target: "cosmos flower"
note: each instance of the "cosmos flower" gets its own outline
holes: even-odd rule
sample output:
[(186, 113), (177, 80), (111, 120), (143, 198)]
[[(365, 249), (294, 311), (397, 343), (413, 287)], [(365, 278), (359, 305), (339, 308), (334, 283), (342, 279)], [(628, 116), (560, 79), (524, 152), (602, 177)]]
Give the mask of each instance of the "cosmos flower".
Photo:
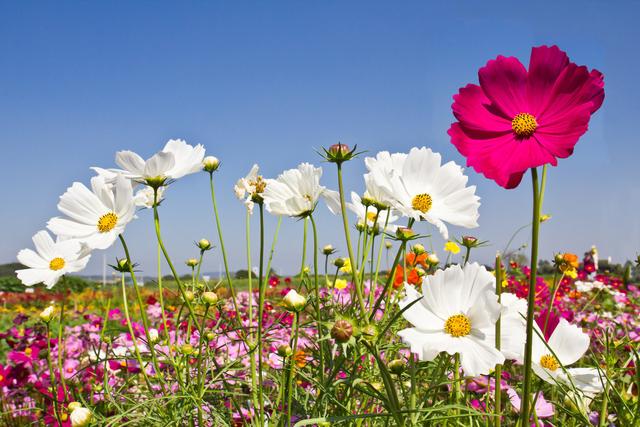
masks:
[(17, 254), (18, 262), (30, 268), (16, 270), (17, 276), (25, 286), (30, 286), (43, 282), (50, 290), (64, 274), (77, 272), (83, 270), (86, 266), (91, 256), (83, 248), (81, 242), (77, 240), (60, 240), (54, 241), (47, 231), (42, 230), (35, 234), (32, 238), (36, 251), (29, 249), (23, 249)]
[(123, 170), (117, 170), (110, 169), (111, 172), (119, 172), (123, 174), (128, 178), (137, 182), (142, 182), (164, 184), (166, 180), (173, 179), (178, 179), (186, 175), (202, 171), (205, 149), (200, 143), (194, 147), (181, 140), (169, 140), (161, 151), (146, 160), (134, 152), (127, 150), (116, 152), (116, 162)]
[(322, 168), (314, 166), (308, 163), (302, 163), (295, 169), (286, 170), (276, 179), (266, 179), (267, 184), (263, 196), (265, 206), (269, 212), (275, 215), (285, 215), (293, 217), (304, 217), (310, 215), (314, 210), (320, 198), (324, 198), (331, 212), (335, 214), (339, 212), (340, 208), (339, 196), (337, 192), (327, 189), (319, 183), (322, 175)]
[(571, 155), (578, 140), (587, 130), (591, 115), (599, 109), (604, 99), (604, 85), (602, 73), (570, 62), (568, 56), (556, 46), (540, 46), (532, 49), (528, 71), (517, 58), (500, 56), (490, 61), (478, 71), (480, 85), (470, 84), (460, 89), (458, 94), (454, 96), (453, 113), (457, 120), (448, 131), (452, 142), (461, 154), (467, 158), (467, 164), (501, 186), (507, 188), (517, 187), (527, 169), (549, 164), (556, 166), (558, 158), (565, 158)]
[(47, 227), (56, 235), (80, 240), (91, 249), (105, 249), (112, 245), (115, 240), (124, 230), (127, 224), (134, 218), (135, 210), (135, 205), (130, 181), (120, 175), (112, 188), (107, 184), (102, 176), (93, 177), (91, 181), (91, 190), (81, 183), (75, 182), (60, 198), (58, 209), (68, 218), (55, 217), (49, 220)]
[(504, 362), (504, 355), (494, 347), (494, 340), (489, 338), (502, 309), (494, 292), (494, 277), (476, 262), (462, 268), (458, 264), (424, 277), (422, 287), (422, 295), (410, 286), (405, 287), (407, 295), (398, 303), (403, 310), (415, 300), (419, 300), (403, 312), (403, 317), (413, 326), (397, 332), (403, 341), (410, 346), (411, 352), (417, 354), (422, 361), (432, 361), (441, 351), (452, 355), (456, 353), (460, 354), (462, 369), (467, 376), (475, 376), (489, 373), (496, 365)]
[[(134, 202), (136, 206), (142, 208), (149, 209), (153, 208), (154, 202), (154, 188), (147, 186), (145, 186), (136, 191), (134, 198)], [(157, 203), (160, 203), (164, 198), (164, 194), (166, 187), (157, 187)]]
[(259, 169), (258, 165), (254, 164), (247, 176), (239, 179), (234, 186), (234, 191), (238, 200), (243, 200), (246, 207), (250, 213), (253, 213), (253, 209), (255, 202), (262, 202), (262, 193), (264, 193), (267, 184), (262, 176), (258, 175)]
[(455, 225), (470, 228), (477, 227), (479, 199), (475, 194), (475, 186), (466, 186), (468, 179), (462, 172), (462, 168), (453, 162), (441, 165), (441, 155), (423, 147), (421, 148), (412, 148), (408, 154), (401, 153), (391, 154), (384, 152), (378, 153), (376, 158), (367, 158), (365, 162), (369, 171), (367, 179), (372, 180), (379, 193), (386, 193), (386, 197), (398, 212), (417, 221), (425, 220), (436, 226), (444, 238), (448, 240), (448, 230), (445, 222)]
[(399, 218), (387, 209), (381, 210), (374, 204), (372, 203), (367, 206), (363, 205), (363, 201), (357, 193), (351, 191), (351, 203), (347, 203), (347, 207), (357, 216), (359, 222), (364, 222), (366, 217), (367, 225), (370, 229), (374, 224), (381, 229), (387, 224), (385, 231), (394, 233), (397, 227), (393, 223)]
[(563, 383), (569, 386), (574, 385), (576, 389), (588, 395), (594, 395), (602, 391), (603, 387), (598, 370), (594, 368), (566, 368), (578, 361), (585, 354), (589, 347), (590, 337), (577, 326), (569, 324), (565, 319), (561, 318), (558, 324), (546, 342), (541, 338), (542, 334), (539, 329), (534, 338), (532, 352), (532, 369), (541, 378), (551, 384)]

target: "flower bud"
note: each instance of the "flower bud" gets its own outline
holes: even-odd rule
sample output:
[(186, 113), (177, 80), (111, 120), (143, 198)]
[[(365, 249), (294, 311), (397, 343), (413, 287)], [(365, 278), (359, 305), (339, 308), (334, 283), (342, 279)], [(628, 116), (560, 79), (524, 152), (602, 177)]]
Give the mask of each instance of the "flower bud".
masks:
[(68, 407), (67, 405), (69, 411), (72, 411), (78, 408), (82, 407), (80, 402), (75, 401), (70, 403), (69, 402)]
[(184, 297), (182, 298), (186, 301), (192, 302), (195, 297), (194, 293), (191, 291), (188, 290), (184, 292)]
[(420, 255), (426, 252), (424, 246), (421, 244), (416, 244), (412, 246), (412, 250), (416, 255)]
[(405, 370), (406, 366), (406, 361), (403, 359), (394, 359), (388, 363), (388, 367), (390, 372), (394, 374), (399, 375)]
[(551, 219), (551, 215), (545, 214), (544, 214), (540, 216), (540, 223), (543, 223)]
[(361, 204), (366, 207), (372, 206), (376, 206), (376, 200), (368, 195), (369, 194), (365, 192), (365, 193), (361, 199)]
[(192, 268), (193, 268), (198, 265), (199, 262), (198, 259), (194, 258), (191, 258), (187, 260), (186, 259), (185, 264), (188, 266)]
[(283, 304), (286, 310), (292, 312), (299, 312), (304, 309), (307, 301), (306, 298), (298, 293), (292, 288), (285, 296), (283, 299)]
[(327, 161), (340, 164), (346, 161), (350, 160), (356, 155), (355, 148), (352, 151), (347, 145), (340, 143), (332, 145), (327, 149), (323, 148), (324, 152), (324, 156)]
[(212, 245), (210, 241), (206, 239), (200, 239), (196, 244), (197, 247), (202, 251), (206, 251), (212, 248)]
[(468, 247), (466, 248), (473, 247), (474, 247), (478, 241), (478, 240), (476, 237), (472, 236), (463, 236), (462, 238), (462, 242), (463, 246)]
[(180, 348), (180, 350), (183, 354), (188, 355), (192, 354), (194, 351), (194, 347), (190, 344), (183, 344)]
[(70, 419), (72, 427), (84, 427), (89, 425), (92, 419), (92, 413), (89, 409), (79, 406), (72, 410), (70, 415)]
[(341, 268), (345, 265), (345, 261), (344, 258), (336, 258), (333, 262), (334, 266), (339, 267), (337, 268)]
[(434, 265), (439, 263), (439, 259), (435, 253), (432, 253), (427, 256), (427, 262)]
[(322, 251), (325, 256), (328, 256), (336, 252), (336, 251), (331, 244), (324, 246)]
[(210, 331), (205, 334), (205, 338), (207, 341), (211, 341), (215, 339), (215, 333), (211, 331)]
[(358, 221), (356, 225), (356, 230), (359, 232), (363, 232), (365, 229), (365, 225), (364, 221)]
[(330, 331), (331, 337), (338, 343), (345, 343), (349, 341), (353, 334), (353, 326), (349, 321), (342, 319), (336, 321)]
[(54, 314), (55, 308), (52, 304), (42, 311), (39, 315), (40, 318), (43, 322), (48, 323), (52, 318)]
[(348, 153), (350, 151), (348, 146), (346, 144), (338, 143), (339, 144), (334, 144), (330, 146), (328, 152), (334, 155), (344, 155)]
[(203, 170), (207, 172), (211, 173), (215, 171), (219, 168), (220, 164), (220, 163), (219, 159), (213, 156), (208, 156), (203, 159)]
[(282, 357), (287, 357), (292, 356), (293, 352), (291, 348), (288, 344), (281, 344), (277, 349), (277, 354)]
[(218, 296), (215, 292), (207, 291), (202, 294), (202, 300), (207, 304), (211, 305), (215, 305), (218, 301)]
[(398, 227), (396, 231), (396, 237), (400, 240), (407, 240), (415, 236), (415, 232), (411, 229), (406, 227)]
[(390, 250), (393, 246), (392, 242), (388, 241), (386, 241), (385, 244), (386, 249)]
[(151, 344), (154, 344), (158, 342), (159, 340), (159, 333), (157, 329), (153, 328), (149, 329), (149, 339)]

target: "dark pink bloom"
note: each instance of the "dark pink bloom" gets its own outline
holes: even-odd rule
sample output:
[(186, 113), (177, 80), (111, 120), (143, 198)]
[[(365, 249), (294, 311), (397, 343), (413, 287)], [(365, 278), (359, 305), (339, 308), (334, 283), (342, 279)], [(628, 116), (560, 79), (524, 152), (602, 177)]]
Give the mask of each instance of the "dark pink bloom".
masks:
[(547, 164), (557, 166), (557, 159), (570, 156), (579, 138), (587, 131), (590, 117), (602, 104), (604, 97), (603, 73), (570, 62), (568, 56), (556, 46), (540, 46), (532, 49), (528, 71), (517, 58), (500, 56), (490, 61), (478, 72), (480, 85), (470, 84), (462, 88), (454, 98), (452, 109), (457, 120), (448, 131), (452, 142), (461, 154), (467, 158), (467, 165), (506, 188), (516, 188), (528, 169)]

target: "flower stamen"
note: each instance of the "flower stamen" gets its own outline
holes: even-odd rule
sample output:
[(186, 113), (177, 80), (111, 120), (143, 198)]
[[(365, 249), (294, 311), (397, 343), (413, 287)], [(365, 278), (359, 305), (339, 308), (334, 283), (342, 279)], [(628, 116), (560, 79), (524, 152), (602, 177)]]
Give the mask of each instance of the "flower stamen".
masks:
[(49, 264), (49, 268), (54, 271), (60, 270), (60, 269), (64, 268), (65, 264), (65, 260), (63, 258), (57, 257), (51, 260)]
[(540, 359), (540, 366), (547, 369), (551, 371), (553, 371), (557, 370), (560, 366), (560, 365), (555, 357), (551, 355), (547, 354), (548, 355), (543, 355)]
[(428, 212), (431, 209), (433, 200), (431, 196), (427, 193), (423, 193), (417, 195), (413, 197), (412, 202), (412, 208), (421, 212), (424, 213)]
[(527, 138), (533, 135), (538, 126), (537, 122), (534, 116), (528, 113), (518, 113), (512, 120), (512, 128), (514, 133), (519, 137), (523, 138)]
[(444, 330), (445, 332), (454, 337), (463, 337), (469, 335), (471, 331), (471, 324), (470, 319), (466, 316), (462, 314), (457, 314), (459, 315), (454, 315), (448, 318), (445, 323)]
[(102, 215), (99, 219), (97, 225), (99, 232), (104, 233), (111, 231), (116, 225), (118, 220), (118, 216), (112, 212)]

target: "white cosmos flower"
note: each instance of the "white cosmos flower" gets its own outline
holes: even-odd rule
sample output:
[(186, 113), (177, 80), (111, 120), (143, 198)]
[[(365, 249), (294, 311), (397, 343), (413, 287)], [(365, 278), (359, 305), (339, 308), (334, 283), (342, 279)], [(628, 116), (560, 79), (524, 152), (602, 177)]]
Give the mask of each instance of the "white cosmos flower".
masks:
[(467, 376), (475, 376), (488, 373), (498, 364), (503, 363), (505, 359), (502, 353), (495, 348), (494, 339), (490, 337), (502, 308), (498, 302), (494, 290), (494, 276), (476, 262), (462, 267), (456, 265), (438, 271), (433, 275), (424, 277), (422, 284), (422, 295), (411, 286), (405, 286), (406, 295), (398, 305), (403, 309), (413, 302), (419, 300), (403, 312), (403, 316), (413, 327), (401, 330), (397, 333), (407, 345), (424, 361), (431, 361), (441, 352), (460, 355), (462, 369)]
[(253, 213), (254, 201), (256, 197), (262, 197), (262, 193), (264, 193), (267, 183), (262, 176), (258, 175), (259, 169), (258, 165), (254, 164), (249, 172), (245, 177), (238, 180), (234, 186), (234, 191), (236, 196), (239, 200), (243, 200), (246, 207), (250, 213)]
[(446, 223), (469, 228), (477, 227), (479, 197), (475, 195), (475, 186), (466, 187), (468, 179), (463, 173), (462, 168), (452, 161), (441, 166), (441, 155), (424, 147), (418, 148), (413, 147), (408, 154), (401, 153), (391, 154), (384, 152), (378, 153), (376, 158), (367, 158), (365, 162), (369, 171), (365, 179), (371, 182), (368, 186), (378, 192), (382, 198), (388, 199), (393, 207), (403, 215), (418, 220), (425, 220), (435, 225), (445, 239), (449, 239)]
[[(154, 202), (154, 189), (148, 186), (144, 186), (135, 193), (134, 198), (135, 205), (138, 207), (150, 209), (153, 208)], [(166, 187), (162, 186), (157, 188), (157, 202), (160, 203), (164, 198), (164, 194)]]
[(590, 343), (590, 337), (577, 326), (569, 324), (565, 319), (561, 319), (546, 343), (543, 339), (544, 336), (536, 324), (532, 349), (532, 369), (539, 377), (551, 384), (563, 383), (571, 387), (571, 383), (578, 390), (587, 395), (593, 396), (603, 390), (602, 380), (597, 369), (593, 368), (566, 368), (578, 361), (588, 350)]
[(47, 231), (42, 230), (35, 234), (32, 238), (36, 251), (29, 249), (23, 249), (17, 254), (18, 262), (30, 268), (17, 270), (17, 276), (24, 285), (29, 286), (42, 282), (49, 288), (53, 287), (64, 274), (78, 272), (85, 268), (91, 256), (83, 250), (81, 242), (77, 240), (62, 240), (54, 241)]
[[(354, 192), (351, 192), (351, 203), (347, 203), (347, 207), (356, 214), (359, 222), (364, 222), (366, 218), (368, 228), (369, 227), (373, 227), (374, 223), (381, 229), (387, 224), (386, 231), (391, 232), (395, 232), (397, 226), (393, 224), (398, 218), (390, 209), (383, 210), (379, 210), (377, 206), (372, 205), (367, 207), (363, 205), (362, 200), (358, 194)], [(369, 196), (366, 193), (365, 196)]]
[[(126, 177), (135, 181), (177, 179), (189, 174), (202, 170), (202, 164), (205, 152), (204, 147), (200, 144), (194, 147), (188, 144), (183, 140), (169, 140), (161, 151), (146, 160), (134, 152), (128, 150), (116, 152), (116, 162), (123, 170), (111, 169), (109, 171), (123, 173)], [(94, 170), (98, 171), (96, 167)]]
[(126, 225), (135, 217), (135, 206), (131, 182), (123, 176), (119, 176), (112, 187), (106, 183), (103, 177), (97, 176), (91, 179), (91, 190), (81, 183), (75, 182), (60, 198), (58, 208), (67, 218), (55, 217), (48, 221), (47, 227), (56, 235), (80, 240), (91, 249), (105, 249), (112, 245), (115, 240), (124, 230)]
[[(507, 359), (514, 360), (519, 363), (523, 363), (524, 355), (524, 349), (526, 338), (526, 326), (527, 302), (525, 299), (519, 298), (514, 294), (502, 292), (500, 302), (502, 306), (501, 319), (501, 343), (500, 350)], [(488, 333), (487, 337), (489, 341), (495, 342), (495, 329)]]
[(268, 211), (275, 215), (285, 215), (293, 217), (303, 217), (312, 214), (321, 196), (325, 200), (332, 213), (338, 213), (340, 209), (339, 194), (320, 185), (320, 178), (322, 174), (322, 168), (314, 166), (308, 163), (302, 163), (295, 169), (286, 170), (276, 179), (266, 179), (267, 185), (263, 194), (264, 204)]

